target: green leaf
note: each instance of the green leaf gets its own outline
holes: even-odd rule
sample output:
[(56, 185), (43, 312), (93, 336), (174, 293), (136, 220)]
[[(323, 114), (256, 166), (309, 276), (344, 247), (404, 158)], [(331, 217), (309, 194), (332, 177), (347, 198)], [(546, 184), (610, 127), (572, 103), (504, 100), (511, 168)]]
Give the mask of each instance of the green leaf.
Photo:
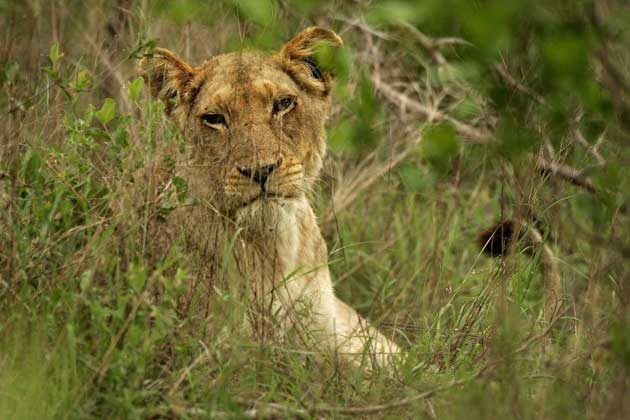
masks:
[(329, 141), (328, 143), (330, 148), (333, 153), (338, 154), (352, 152), (353, 149), (352, 144), (352, 140), (355, 128), (353, 123), (349, 119), (341, 120), (338, 124), (332, 126), (329, 136)]
[(334, 75), (337, 83), (346, 81), (349, 79), (352, 69), (352, 65), (353, 59), (348, 49), (340, 48), (335, 47), (326, 42), (321, 42), (315, 46), (315, 59), (318, 65), (322, 70), (332, 72)]
[(128, 84), (128, 92), (129, 96), (133, 101), (137, 101), (142, 90), (144, 86), (144, 79), (141, 77), (137, 77), (137, 78)]
[(470, 98), (464, 98), (453, 108), (453, 113), (458, 119), (467, 120), (481, 115), (481, 108), (479, 104), (474, 100)]
[(145, 267), (136, 267), (130, 271), (130, 283), (131, 287), (135, 292), (140, 293), (143, 289), (147, 279), (147, 273)]
[(77, 74), (75, 79), (74, 81), (70, 83), (70, 87), (75, 90), (78, 91), (83, 91), (87, 89), (90, 85), (90, 81), (85, 70), (80, 70)]
[(22, 175), (25, 180), (29, 181), (38, 177), (42, 164), (42, 159), (39, 153), (32, 149), (28, 149), (24, 156), (22, 167)]
[(262, 26), (269, 26), (272, 24), (274, 11), (273, 2), (270, 0), (231, 0), (231, 3), (246, 17)]
[(626, 370), (630, 370), (630, 328), (627, 322), (615, 320), (610, 327), (609, 331), (610, 343), (610, 347), (615, 358)]
[(425, 190), (435, 182), (435, 175), (428, 171), (424, 170), (416, 164), (407, 163), (400, 166), (397, 171), (399, 177), (404, 188), (408, 192), (419, 192)]
[(544, 56), (545, 60), (544, 64), (549, 76), (557, 86), (569, 89), (576, 87), (581, 88), (585, 77), (588, 74), (590, 46), (587, 39), (581, 34), (568, 32), (566, 33), (556, 34), (545, 39), (542, 46)]
[(63, 55), (60, 51), (60, 47), (59, 43), (53, 43), (50, 50), (49, 54), (49, 58), (51, 62), (52, 66), (54, 66)]
[(6, 64), (4, 69), (1, 75), (0, 81), (16, 82), (17, 78), (20, 73), (20, 67), (19, 63), (15, 62), (11, 62)]
[(459, 151), (459, 143), (457, 139), (455, 129), (448, 123), (430, 126), (424, 133), (423, 137), (421, 150), (423, 158), (427, 160), (433, 166), (441, 172), (446, 172), (451, 158)]
[(92, 275), (92, 274), (91, 270), (86, 270), (88, 271), (83, 272), (80, 277), (80, 290), (84, 292), (89, 285)]
[(610, 195), (605, 193), (600, 195), (600, 197), (594, 197), (593, 195), (585, 193), (577, 194), (573, 199), (574, 205), (584, 218), (584, 220), (588, 220), (592, 223), (594, 228), (601, 232), (605, 232), (610, 226), (610, 224), (614, 215), (615, 207)]
[(624, 172), (625, 167), (617, 162), (612, 162), (603, 167), (594, 169), (592, 176), (593, 181), (600, 190), (606, 190), (612, 192), (620, 191), (620, 187), (623, 183), (623, 179), (627, 179), (627, 170)]
[(429, 17), (433, 6), (425, 2), (413, 2), (398, 0), (387, 0), (373, 5), (369, 9), (367, 16), (368, 23), (375, 25), (384, 25), (399, 24), (400, 22), (417, 23), (422, 22)]
[(492, 59), (496, 58), (500, 53), (508, 50), (513, 41), (512, 29), (510, 24), (515, 14), (520, 6), (519, 2), (503, 1), (494, 1), (486, 3), (483, 7), (473, 2), (462, 2), (462, 5), (455, 12), (464, 30), (465, 38), (474, 44), (481, 58)]
[(515, 118), (508, 116), (504, 116), (499, 123), (497, 133), (498, 138), (500, 142), (498, 149), (500, 153), (509, 159), (516, 159), (529, 150), (533, 149), (538, 143), (538, 137), (528, 128), (518, 123)]
[(101, 124), (106, 125), (113, 120), (116, 114), (116, 106), (114, 100), (111, 98), (106, 98), (102, 106), (98, 111), (94, 112), (94, 115)]
[(135, 47), (133, 51), (129, 54), (128, 59), (140, 59), (149, 54), (154, 50), (157, 45), (159, 41), (158, 39), (151, 39), (147, 40), (141, 37), (137, 42)]
[(184, 178), (177, 176), (173, 178), (173, 183), (176, 189), (177, 196), (178, 202), (182, 203), (186, 200), (188, 192), (188, 185)]

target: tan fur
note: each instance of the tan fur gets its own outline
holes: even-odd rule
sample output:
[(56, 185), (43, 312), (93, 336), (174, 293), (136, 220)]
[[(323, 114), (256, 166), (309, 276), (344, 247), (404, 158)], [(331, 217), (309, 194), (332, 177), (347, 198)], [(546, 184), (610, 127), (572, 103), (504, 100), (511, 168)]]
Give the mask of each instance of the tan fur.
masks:
[[(291, 40), (277, 53), (269, 55), (258, 52), (236, 52), (213, 57), (197, 67), (185, 63), (168, 50), (158, 49), (140, 64), (140, 72), (150, 86), (152, 94), (166, 103), (166, 112), (182, 130), (191, 146), (191, 159), (178, 167), (178, 173), (189, 183), (189, 193), (202, 205), (178, 209), (169, 216), (168, 225), (182, 230), (190, 247), (206, 258), (205, 271), (216, 270), (217, 258), (230, 238), (237, 237), (233, 252), (240, 272), (250, 285), (252, 314), (263, 314), (268, 307), (276, 316), (276, 327), (299, 329), (309, 342), (318, 342), (357, 363), (363, 353), (368, 354), (368, 366), (385, 363), (399, 349), (335, 296), (328, 267), (327, 250), (307, 197), (319, 174), (326, 151), (326, 135), (324, 127), (329, 112), (332, 75), (317, 68), (314, 59), (316, 45), (322, 42), (341, 47), (342, 41), (334, 32), (321, 28), (308, 28)], [(253, 316), (254, 331), (261, 330), (266, 318)], [(284, 98), (295, 98), (288, 108), (283, 108), (291, 100), (280, 101)]]

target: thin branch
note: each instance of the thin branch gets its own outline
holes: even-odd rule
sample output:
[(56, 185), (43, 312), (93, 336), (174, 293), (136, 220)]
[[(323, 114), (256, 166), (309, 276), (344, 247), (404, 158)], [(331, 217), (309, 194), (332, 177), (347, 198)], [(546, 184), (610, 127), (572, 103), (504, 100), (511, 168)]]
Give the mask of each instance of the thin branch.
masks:
[(550, 161), (539, 155), (536, 159), (536, 167), (541, 171), (546, 174), (557, 176), (575, 185), (583, 188), (593, 194), (598, 194), (598, 191), (591, 179), (583, 175), (582, 171), (576, 169), (556, 162)]
[(497, 71), (503, 80), (509, 85), (519, 91), (534, 99), (538, 104), (542, 105), (546, 105), (545, 99), (539, 94), (521, 83), (514, 78), (508, 71), (507, 66), (503, 63), (494, 66)]
[(414, 99), (398, 91), (382, 80), (376, 77), (371, 78), (378, 93), (379, 93), (392, 104), (404, 110), (408, 110), (422, 115), (430, 121), (445, 121), (451, 124), (462, 138), (470, 143), (483, 144), (487, 144), (490, 142), (491, 134), (485, 131), (469, 125), (453, 118), (439, 110), (425, 105)]
[(447, 61), (439, 50), (439, 47), (434, 40), (420, 31), (415, 27), (407, 23), (403, 23), (403, 27), (413, 34), (420, 44), (429, 54), (438, 66), (448, 65)]
[(603, 142), (604, 136), (603, 134), (598, 138), (595, 144), (591, 146), (586, 139), (581, 131), (576, 127), (573, 131), (575, 140), (581, 145), (585, 147), (589, 153), (593, 155), (593, 156), (597, 161), (598, 165), (605, 165), (606, 161), (603, 157), (599, 152), (599, 148)]
[(351, 26), (355, 27), (359, 29), (363, 32), (384, 40), (391, 40), (392, 36), (388, 33), (376, 30), (372, 28), (366, 23), (362, 20), (357, 18), (353, 19), (343, 16), (337, 16), (332, 19), (343, 22)]

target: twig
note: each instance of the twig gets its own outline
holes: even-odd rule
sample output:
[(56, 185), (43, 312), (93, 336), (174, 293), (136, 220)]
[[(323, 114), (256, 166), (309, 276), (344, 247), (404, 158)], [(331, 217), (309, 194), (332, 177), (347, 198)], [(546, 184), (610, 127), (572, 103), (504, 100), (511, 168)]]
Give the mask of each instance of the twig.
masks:
[(441, 66), (449, 64), (447, 61), (439, 50), (439, 48), (434, 40), (426, 35), (413, 26), (405, 22), (401, 25), (414, 35), (420, 44), (429, 54), (435, 62), (437, 64)]
[(610, 78), (616, 86), (622, 93), (626, 94), (630, 93), (630, 81), (626, 80), (626, 79), (622, 71), (617, 68), (610, 60), (609, 55), (609, 49), (606, 42), (603, 47), (597, 51), (596, 55)]
[(599, 165), (605, 165), (606, 161), (599, 152), (599, 148), (604, 138), (603, 134), (598, 138), (595, 144), (591, 146), (586, 139), (581, 131), (576, 127), (573, 131), (575, 140), (580, 144), (586, 148), (593, 156), (597, 161)]
[(344, 16), (337, 16), (332, 19), (343, 22), (351, 26), (355, 27), (359, 29), (363, 32), (370, 34), (378, 38), (385, 40), (391, 40), (392, 38), (390, 35), (384, 32), (373, 29), (368, 24), (361, 20), (356, 18), (355, 19), (351, 19)]
[(542, 105), (546, 105), (546, 102), (543, 97), (536, 92), (529, 88), (524, 85), (518, 81), (508, 72), (507, 67), (504, 63), (499, 64), (495, 64), (495, 68), (501, 77), (507, 84), (511, 86), (534, 99), (538, 104)]
[(582, 172), (569, 166), (560, 164), (556, 162), (549, 161), (541, 156), (536, 157), (536, 167), (541, 171), (546, 174), (557, 176), (575, 185), (583, 188), (593, 194), (598, 194), (598, 190), (594, 185), (590, 178), (583, 176)]
[(455, 129), (462, 138), (470, 143), (482, 144), (486, 144), (490, 142), (490, 133), (479, 129), (457, 120), (437, 109), (427, 106), (408, 96), (396, 90), (387, 83), (376, 77), (371, 77), (377, 91), (386, 99), (394, 105), (404, 110), (408, 109), (424, 116), (431, 121), (446, 121), (453, 125)]
[(442, 47), (448, 45), (456, 45), (473, 46), (473, 44), (466, 40), (461, 38), (455, 37), (442, 37), (438, 38), (433, 38), (434, 45), (441, 48)]
[(302, 418), (309, 417), (307, 412), (305, 410), (284, 406), (277, 403), (260, 403), (256, 402), (253, 407), (245, 411), (243, 414), (246, 418), (276, 418), (289, 416), (293, 417)]

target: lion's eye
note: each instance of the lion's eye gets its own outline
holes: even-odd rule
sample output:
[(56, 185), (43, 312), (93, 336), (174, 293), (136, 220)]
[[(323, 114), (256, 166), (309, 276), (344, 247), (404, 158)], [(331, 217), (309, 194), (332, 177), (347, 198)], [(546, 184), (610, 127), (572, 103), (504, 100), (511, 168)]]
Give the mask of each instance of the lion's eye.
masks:
[(296, 96), (287, 96), (276, 99), (273, 104), (273, 109), (272, 111), (274, 115), (279, 115), (277, 114), (285, 113), (292, 109), (295, 105), (296, 101)]
[(214, 113), (209, 113), (201, 116), (202, 122), (206, 125), (210, 127), (215, 129), (223, 127), (227, 127), (227, 124), (225, 118), (222, 114)]

